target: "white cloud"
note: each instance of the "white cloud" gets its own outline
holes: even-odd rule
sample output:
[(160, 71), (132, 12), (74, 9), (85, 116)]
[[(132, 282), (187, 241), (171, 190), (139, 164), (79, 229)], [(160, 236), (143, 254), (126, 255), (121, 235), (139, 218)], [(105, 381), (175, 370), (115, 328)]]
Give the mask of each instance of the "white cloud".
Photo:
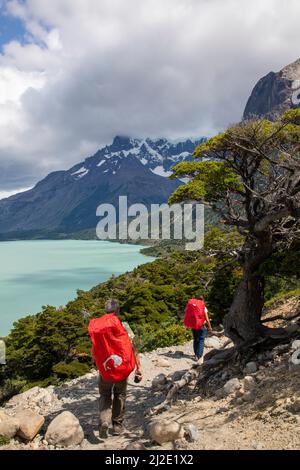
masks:
[(18, 193), (25, 192), (32, 188), (30, 187), (26, 188), (18, 188), (18, 190), (4, 191), (0, 191), (0, 200), (7, 198)]
[(4, 190), (31, 184), (51, 170), (66, 168), (96, 150), (98, 146), (109, 141), (116, 134), (129, 134), (133, 136), (164, 136), (172, 138), (210, 134), (239, 119), (251, 90), (258, 78), (272, 70), (276, 70), (299, 57), (300, 32), (298, 25), (300, 5), (298, 0), (289, 0), (288, 5), (280, 0), (182, 0), (31, 0), (24, 1), (11, 0), (7, 5), (9, 13), (22, 19), (26, 26), (28, 43), (24, 45), (14, 41), (6, 45), (0, 59), (0, 189)]

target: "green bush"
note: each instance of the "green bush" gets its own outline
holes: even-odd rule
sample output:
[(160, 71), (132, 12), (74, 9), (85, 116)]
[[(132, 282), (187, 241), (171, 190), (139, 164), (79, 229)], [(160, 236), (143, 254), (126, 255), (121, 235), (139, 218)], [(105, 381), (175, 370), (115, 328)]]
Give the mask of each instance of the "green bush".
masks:
[(7, 401), (12, 397), (17, 394), (21, 393), (23, 391), (23, 387), (27, 384), (26, 380), (19, 379), (15, 378), (17, 379), (6, 379), (1, 382), (0, 393), (0, 405), (4, 404)]
[(167, 322), (163, 323), (157, 328), (151, 328), (139, 329), (135, 330), (136, 336), (135, 342), (140, 352), (151, 351), (158, 348), (171, 346), (183, 344), (191, 339), (191, 332), (184, 327), (182, 323), (176, 322), (176, 320), (172, 320)]
[(76, 378), (85, 374), (89, 372), (90, 370), (90, 366), (86, 364), (78, 362), (79, 361), (74, 361), (72, 362), (67, 364), (63, 362), (61, 362), (53, 366), (52, 370), (59, 378), (64, 379), (71, 379)]
[(280, 292), (273, 297), (265, 303), (265, 309), (267, 309), (273, 307), (274, 304), (279, 301), (284, 301), (292, 297), (300, 297), (300, 288), (290, 291)]
[(0, 446), (4, 446), (9, 444), (10, 443), (10, 439), (6, 437), (2, 436), (0, 436)]

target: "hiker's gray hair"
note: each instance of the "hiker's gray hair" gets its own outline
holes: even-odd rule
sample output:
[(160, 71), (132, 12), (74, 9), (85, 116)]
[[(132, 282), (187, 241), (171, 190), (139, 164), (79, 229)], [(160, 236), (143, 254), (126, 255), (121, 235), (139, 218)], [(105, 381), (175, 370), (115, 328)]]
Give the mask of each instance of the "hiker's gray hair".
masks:
[(119, 304), (118, 300), (114, 299), (108, 299), (105, 304), (105, 309), (106, 313), (111, 313), (116, 312), (119, 308)]

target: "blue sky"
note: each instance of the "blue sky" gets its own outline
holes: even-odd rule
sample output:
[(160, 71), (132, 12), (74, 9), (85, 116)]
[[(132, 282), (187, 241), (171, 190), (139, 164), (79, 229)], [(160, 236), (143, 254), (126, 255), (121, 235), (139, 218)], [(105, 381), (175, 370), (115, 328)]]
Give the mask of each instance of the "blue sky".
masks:
[(3, 46), (13, 40), (16, 40), (22, 43), (26, 42), (25, 41), (26, 30), (24, 25), (21, 20), (10, 15), (6, 11), (6, 1), (1, 4), (0, 0), (0, 50), (3, 51)]

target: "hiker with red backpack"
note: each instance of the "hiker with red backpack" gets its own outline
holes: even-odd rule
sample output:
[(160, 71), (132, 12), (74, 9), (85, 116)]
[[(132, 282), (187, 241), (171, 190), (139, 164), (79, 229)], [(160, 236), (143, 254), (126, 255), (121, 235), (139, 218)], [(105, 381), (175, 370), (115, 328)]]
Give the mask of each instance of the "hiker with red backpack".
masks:
[(99, 436), (107, 439), (110, 419), (112, 417), (113, 435), (119, 435), (123, 433), (125, 429), (123, 425), (125, 410), (125, 406), (128, 378), (135, 368), (135, 382), (140, 382), (143, 377), (139, 355), (137, 350), (133, 342), (134, 334), (127, 323), (122, 323), (119, 317), (120, 308), (118, 301), (112, 298), (106, 302), (105, 308), (106, 314), (100, 318), (92, 319), (89, 324), (88, 329), (92, 342), (92, 355), (99, 371), (99, 390), (100, 394), (99, 405), (99, 411), (100, 415), (99, 424)]
[(211, 323), (210, 322), (207, 309), (205, 305), (204, 298), (202, 295), (197, 298), (189, 299), (185, 310), (184, 321), (184, 325), (188, 328), (192, 329), (193, 337), (194, 340), (193, 345), (195, 357), (195, 360), (201, 363), (203, 362), (204, 344), (205, 336), (207, 330), (205, 324), (207, 324), (208, 329), (212, 331)]

